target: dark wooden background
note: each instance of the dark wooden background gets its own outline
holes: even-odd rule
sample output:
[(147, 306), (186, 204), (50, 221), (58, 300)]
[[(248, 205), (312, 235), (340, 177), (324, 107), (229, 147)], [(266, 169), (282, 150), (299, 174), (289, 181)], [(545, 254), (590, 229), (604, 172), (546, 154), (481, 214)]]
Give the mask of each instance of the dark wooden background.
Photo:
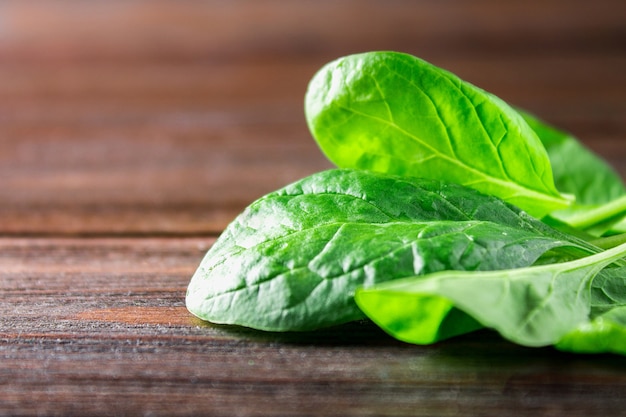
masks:
[(580, 356), (510, 345), (487, 331), (425, 348), (398, 343), (365, 322), (308, 334), (268, 334), (207, 324), (192, 318), (184, 308), (184, 289), (203, 255), (228, 222), (254, 199), (301, 177), (331, 167), (312, 141), (303, 117), (303, 97), (310, 77), (326, 62), (349, 53), (384, 49), (408, 52), (433, 62), (575, 134), (626, 176), (626, 3), (622, 0), (459, 1), (353, 0), (284, 1), (272, 0), (192, 1), (0, 1), (0, 415), (423, 416), (482, 415), (573, 416), (622, 415), (626, 407), (626, 358), (608, 355)]

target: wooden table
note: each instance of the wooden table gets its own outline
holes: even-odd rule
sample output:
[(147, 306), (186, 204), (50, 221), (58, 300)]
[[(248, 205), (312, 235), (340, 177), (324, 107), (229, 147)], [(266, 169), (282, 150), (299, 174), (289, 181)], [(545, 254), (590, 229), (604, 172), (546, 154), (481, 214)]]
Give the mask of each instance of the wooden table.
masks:
[(311, 138), (303, 118), (303, 96), (310, 77), (327, 61), (353, 52), (388, 49), (416, 54), (570, 131), (626, 175), (626, 4), (622, 0), (430, 1), (190, 1), (11, 1), (0, 2), (0, 415), (400, 416), (623, 415), (626, 405), (626, 358), (615, 356), (574, 356), (547, 349), (527, 349), (509, 344), (490, 332), (482, 332), (424, 348), (396, 342), (366, 322), (308, 334), (269, 334), (207, 324), (193, 318), (184, 308), (184, 293), (191, 274), (225, 225), (255, 198), (309, 174), (331, 167)]

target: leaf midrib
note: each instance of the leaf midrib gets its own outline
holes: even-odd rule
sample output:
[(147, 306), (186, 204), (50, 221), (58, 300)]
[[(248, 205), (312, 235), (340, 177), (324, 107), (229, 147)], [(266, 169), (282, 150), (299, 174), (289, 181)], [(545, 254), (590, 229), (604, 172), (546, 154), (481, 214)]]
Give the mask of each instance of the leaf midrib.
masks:
[[(344, 110), (379, 122), (397, 130), (401, 133), (414, 140), (431, 151), (437, 157), (445, 160), (460, 168), (470, 172), (483, 179), (480, 181), (466, 182), (461, 185), (475, 184), (483, 182), (496, 184), (516, 191), (508, 196), (503, 196), (504, 199), (521, 196), (525, 196), (540, 200), (557, 202), (562, 204), (563, 200), (554, 196), (545, 193), (540, 190), (529, 188), (518, 183), (509, 178), (509, 182), (487, 174), (459, 160), (446, 155), (422, 140), (418, 137), (404, 129), (395, 123), (376, 116), (361, 112), (346, 106), (338, 106)], [(398, 157), (408, 163), (413, 161)]]

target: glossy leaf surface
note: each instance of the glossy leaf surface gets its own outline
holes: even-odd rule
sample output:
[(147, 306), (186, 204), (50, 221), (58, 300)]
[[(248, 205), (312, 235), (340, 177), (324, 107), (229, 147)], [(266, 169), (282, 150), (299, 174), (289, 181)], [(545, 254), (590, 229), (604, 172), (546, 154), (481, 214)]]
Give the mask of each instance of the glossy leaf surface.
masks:
[(453, 332), (446, 328), (451, 323), (458, 324), (458, 320), (448, 320), (451, 313), (459, 310), (483, 326), (495, 329), (506, 338), (516, 343), (529, 346), (543, 346), (555, 344), (590, 318), (592, 301), (590, 290), (592, 279), (602, 268), (626, 255), (626, 243), (610, 250), (584, 258), (564, 263), (497, 271), (446, 271), (428, 275), (408, 278), (359, 289), (356, 295), (357, 304), (375, 323), (398, 339), (413, 343), (422, 344), (432, 343), (453, 334), (473, 330), (470, 324)]
[(310, 130), (327, 157), (339, 167), (364, 169), (407, 176), (434, 178), (465, 185), (510, 202), (537, 217), (568, 206), (569, 202), (560, 195), (554, 186), (549, 159), (538, 137), (518, 112), (496, 97), (462, 80), (448, 72), (410, 55), (391, 52), (372, 52), (344, 57), (327, 65), (319, 71), (310, 83), (305, 102), (306, 115)]
[(568, 256), (581, 255), (566, 248), (577, 245), (523, 212), (497, 199), (464, 187), (439, 181), (400, 177), (365, 171), (347, 170), (330, 170), (308, 177), (254, 202), (232, 223), (209, 251), (191, 281), (186, 298), (188, 309), (200, 318), (218, 323), (237, 324), (265, 330), (307, 330), (346, 322), (364, 317), (352, 299), (356, 288), (398, 278), (444, 270), (485, 270), (513, 268), (530, 265), (550, 249), (563, 247)]
[(585, 229), (596, 235), (601, 235), (622, 218), (626, 209), (626, 188), (621, 179), (611, 166), (584, 146), (577, 138), (550, 125), (529, 114), (522, 112), (524, 118), (537, 134), (547, 150), (553, 171), (555, 185), (560, 192), (575, 195), (575, 203), (569, 208), (551, 213), (551, 216), (581, 229)]

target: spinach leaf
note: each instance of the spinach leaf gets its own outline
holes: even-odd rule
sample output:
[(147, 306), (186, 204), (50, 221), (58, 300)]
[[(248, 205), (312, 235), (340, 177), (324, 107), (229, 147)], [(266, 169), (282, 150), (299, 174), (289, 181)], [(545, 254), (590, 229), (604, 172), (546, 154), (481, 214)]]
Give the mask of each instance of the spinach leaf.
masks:
[(610, 229), (612, 225), (623, 218), (626, 211), (626, 189), (620, 177), (609, 164), (589, 150), (575, 137), (543, 122), (536, 117), (525, 112), (520, 112), (528, 124), (538, 135), (546, 149), (551, 163), (555, 185), (560, 192), (575, 195), (575, 203), (569, 208), (550, 213), (550, 216), (567, 223), (577, 228), (587, 230), (595, 235), (601, 235)]
[(558, 350), (580, 353), (613, 353), (626, 355), (626, 307), (622, 306), (618, 306), (589, 320), (582, 323), (575, 329), (564, 336), (555, 346)]
[(536, 133), (545, 147), (549, 157), (556, 187), (560, 192), (575, 195), (577, 205), (594, 205), (607, 203), (625, 195), (626, 189), (620, 177), (610, 165), (586, 147), (576, 138), (570, 134), (559, 130), (527, 112), (520, 111), (525, 120)]
[(468, 188), (439, 181), (394, 176), (359, 170), (329, 170), (306, 178), (257, 200), (230, 224), (207, 254), (190, 282), (186, 300), (188, 309), (200, 318), (217, 323), (234, 324), (272, 331), (306, 330), (348, 322), (364, 317), (352, 299), (356, 288), (398, 278), (450, 269), (483, 270), (514, 268), (530, 265), (549, 250), (561, 247), (562, 256), (576, 257), (596, 249), (583, 243), (572, 241), (516, 208), (494, 197), (486, 196)]
[(555, 346), (561, 350), (582, 353), (611, 353), (626, 354), (626, 267), (608, 268), (601, 271), (593, 281), (590, 289), (591, 303), (591, 309), (589, 320), (582, 322), (575, 329), (564, 336)]
[[(606, 251), (586, 241), (626, 226), (626, 188), (612, 168), (572, 137), (525, 113), (514, 110), (498, 98), (416, 57), (392, 52), (375, 52), (344, 57), (323, 67), (310, 82), (305, 101), (307, 123), (322, 150), (338, 167), (355, 169), (330, 170), (310, 176), (255, 201), (229, 225), (208, 252), (188, 285), (186, 305), (195, 316), (217, 323), (241, 325), (269, 331), (303, 331), (369, 317), (402, 341), (429, 343), (487, 326), (515, 342), (530, 346), (556, 345), (559, 349), (580, 352), (626, 352), (626, 252), (625, 235), (595, 239)], [(558, 225), (564, 233), (547, 224)], [(543, 223), (530, 215), (545, 218)]]
[(519, 113), (498, 98), (460, 79), (454, 75), (413, 56), (392, 52), (371, 52), (344, 57), (328, 64), (317, 73), (310, 82), (305, 101), (305, 112), (310, 130), (327, 157), (339, 167), (364, 169), (400, 175), (433, 178), (462, 184), (510, 202), (538, 218), (570, 204), (554, 187), (550, 162), (541, 142)]
[[(626, 255), (626, 244), (585, 258), (563, 263), (497, 271), (446, 271), (428, 275), (408, 278), (359, 289), (356, 294), (355, 299), (360, 308), (377, 324), (398, 339), (419, 344), (431, 343), (453, 334), (446, 326), (458, 320), (448, 320), (451, 313), (458, 315), (462, 313), (484, 326), (495, 329), (506, 338), (516, 343), (529, 346), (543, 346), (555, 344), (582, 323), (589, 320), (591, 309), (590, 287), (593, 278), (600, 270)], [(472, 330), (471, 320), (465, 319), (467, 324), (456, 333)]]
[(596, 317), (616, 307), (626, 307), (626, 267), (622, 266), (621, 267), (607, 268), (601, 271), (593, 281), (590, 289), (591, 303), (591, 316)]

